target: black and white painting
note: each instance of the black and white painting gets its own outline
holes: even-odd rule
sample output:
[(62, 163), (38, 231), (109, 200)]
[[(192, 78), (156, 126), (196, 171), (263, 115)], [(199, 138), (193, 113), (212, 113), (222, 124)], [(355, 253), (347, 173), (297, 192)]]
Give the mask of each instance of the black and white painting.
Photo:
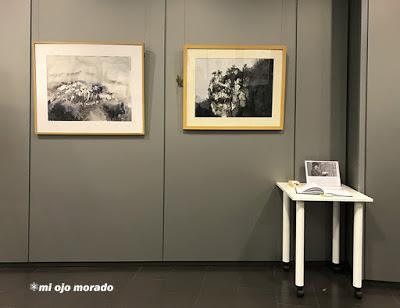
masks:
[(228, 59), (202, 58), (196, 60), (196, 98), (195, 117), (271, 117), (272, 113), (273, 69), (274, 65), (274, 59)]
[(130, 96), (129, 77), (131, 68), (130, 57), (126, 57), (116, 56), (112, 57), (96, 56), (63, 56), (51, 55), (47, 57), (47, 85), (48, 107), (48, 121), (130, 121), (132, 116), (132, 112)]
[(120, 44), (34, 43), (35, 85), (35, 129), (37, 134), (144, 134), (143, 67), (143, 44)]
[(185, 59), (184, 72), (184, 114), (183, 123), (184, 129), (207, 130), (283, 130), (284, 108), (285, 80), (286, 46), (251, 46), (187, 45), (184, 52)]

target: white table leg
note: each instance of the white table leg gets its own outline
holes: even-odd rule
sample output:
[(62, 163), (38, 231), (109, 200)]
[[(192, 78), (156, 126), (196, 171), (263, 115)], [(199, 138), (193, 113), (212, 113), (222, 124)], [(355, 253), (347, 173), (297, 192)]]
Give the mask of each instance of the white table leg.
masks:
[(340, 203), (338, 202), (333, 202), (332, 221), (332, 262), (334, 266), (339, 266), (340, 262)]
[(282, 229), (283, 227), (282, 234), (282, 259), (283, 265), (285, 270), (289, 270), (290, 254), (290, 202), (289, 197), (284, 191), (283, 194), (283, 214)]
[(297, 288), (297, 296), (303, 296), (304, 294), (303, 288), (304, 284), (304, 219), (305, 207), (303, 201), (296, 201), (296, 236), (295, 271), (295, 284)]
[(361, 288), (362, 286), (362, 277), (363, 255), (363, 213), (364, 215), (363, 208), (364, 203), (354, 203), (354, 217), (353, 252), (353, 286), (355, 289), (355, 296), (359, 298), (363, 297), (362, 296)]

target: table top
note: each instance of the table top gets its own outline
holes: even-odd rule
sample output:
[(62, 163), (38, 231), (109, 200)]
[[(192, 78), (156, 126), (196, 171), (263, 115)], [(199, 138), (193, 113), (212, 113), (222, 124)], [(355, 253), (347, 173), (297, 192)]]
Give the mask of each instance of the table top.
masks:
[(340, 202), (352, 202), (352, 203), (356, 202), (369, 203), (373, 202), (373, 199), (345, 185), (342, 185), (342, 188), (351, 193), (352, 197), (334, 196), (317, 195), (303, 194), (297, 194), (294, 186), (290, 186), (288, 182), (276, 182), (277, 185), (282, 191), (286, 192), (290, 199), (294, 201), (320, 201), (335, 202), (333, 201)]

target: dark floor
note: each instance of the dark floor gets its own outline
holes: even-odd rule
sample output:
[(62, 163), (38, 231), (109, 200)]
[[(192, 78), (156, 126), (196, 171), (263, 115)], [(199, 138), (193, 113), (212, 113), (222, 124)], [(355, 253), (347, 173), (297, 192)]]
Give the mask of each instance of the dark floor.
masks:
[[(293, 269), (288, 273), (283, 271), (279, 263), (251, 263), (177, 264), (144, 264), (114, 263), (83, 266), (59, 265), (0, 265), (0, 307), (97, 307), (131, 307), (144, 308), (153, 307), (172, 308), (227, 307), (231, 308), (276, 307), (282, 308), (299, 307), (341, 307), (366, 307), (381, 308), (400, 307), (400, 284), (394, 284), (371, 282), (364, 282), (364, 298), (360, 300), (354, 299), (349, 272), (333, 273), (327, 265), (319, 263), (306, 264), (305, 291), (305, 298), (297, 298), (293, 284)], [(75, 285), (108, 283), (114, 285), (114, 291), (109, 293), (93, 292), (68, 292), (60, 294), (54, 291), (55, 285), (63, 283)], [(52, 284), (53, 291), (49, 292), (30, 291), (29, 287), (32, 282), (39, 284)]]

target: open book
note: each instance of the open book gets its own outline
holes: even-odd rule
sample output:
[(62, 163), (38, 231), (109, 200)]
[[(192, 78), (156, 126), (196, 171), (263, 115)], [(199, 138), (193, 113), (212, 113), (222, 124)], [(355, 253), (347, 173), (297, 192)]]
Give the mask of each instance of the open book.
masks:
[(307, 184), (296, 186), (296, 193), (301, 194), (324, 195), (332, 196), (351, 197), (351, 193), (347, 191), (341, 187), (323, 187), (319, 185), (311, 183)]

